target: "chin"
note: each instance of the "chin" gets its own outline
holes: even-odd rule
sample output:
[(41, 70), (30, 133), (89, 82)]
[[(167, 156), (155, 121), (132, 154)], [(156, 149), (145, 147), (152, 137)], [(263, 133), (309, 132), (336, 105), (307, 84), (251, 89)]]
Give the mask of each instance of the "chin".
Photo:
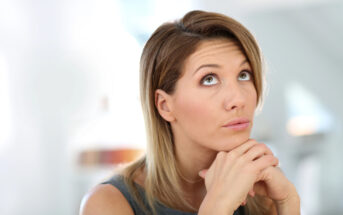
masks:
[(216, 151), (230, 151), (246, 142), (250, 139), (250, 133), (248, 134), (243, 134), (231, 137), (229, 138), (231, 139), (227, 139), (220, 141), (222, 143), (218, 146), (218, 150)]

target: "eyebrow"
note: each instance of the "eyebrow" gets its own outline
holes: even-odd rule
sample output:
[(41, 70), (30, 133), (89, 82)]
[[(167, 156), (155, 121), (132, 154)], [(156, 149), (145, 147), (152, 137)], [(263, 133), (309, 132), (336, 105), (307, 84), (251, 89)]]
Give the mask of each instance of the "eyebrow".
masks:
[[(206, 67), (215, 68), (220, 68), (221, 66), (217, 64), (204, 64), (200, 66), (194, 71), (193, 75), (201, 69)], [(248, 60), (246, 59), (244, 59), (240, 65), (241, 66), (245, 64), (246, 63), (248, 63)]]
[(219, 68), (221, 67), (217, 64), (206, 64), (202, 65), (195, 70), (193, 74), (193, 75), (198, 71), (203, 68), (207, 67), (214, 68)]

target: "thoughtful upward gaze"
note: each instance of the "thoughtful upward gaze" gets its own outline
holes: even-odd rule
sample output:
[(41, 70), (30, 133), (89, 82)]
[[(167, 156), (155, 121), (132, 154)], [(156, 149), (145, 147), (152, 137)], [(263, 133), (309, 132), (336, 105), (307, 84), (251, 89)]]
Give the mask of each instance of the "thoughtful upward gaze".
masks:
[(261, 104), (263, 95), (263, 69), (261, 52), (254, 37), (245, 27), (235, 20), (222, 14), (200, 11), (191, 11), (178, 21), (161, 25), (151, 36), (145, 45), (141, 56), (140, 81), (140, 93), (147, 134), (147, 151), (144, 156), (118, 170), (113, 176), (101, 182), (85, 195), (81, 205), (80, 215), (135, 215), (151, 214), (186, 215), (241, 215), (245, 214), (256, 215), (269, 214), (300, 215), (300, 200), (294, 185), (287, 179), (278, 166), (278, 159), (267, 146), (250, 136), (253, 125), (255, 109)]

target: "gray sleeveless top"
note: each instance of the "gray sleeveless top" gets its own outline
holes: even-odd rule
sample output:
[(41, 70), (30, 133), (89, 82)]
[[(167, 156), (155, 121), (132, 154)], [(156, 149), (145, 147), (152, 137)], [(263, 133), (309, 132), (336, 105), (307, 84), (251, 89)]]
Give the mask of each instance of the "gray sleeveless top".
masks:
[[(146, 215), (135, 200), (134, 200), (129, 191), (129, 189), (126, 185), (124, 181), (124, 179), (122, 175), (115, 175), (108, 180), (102, 183), (103, 184), (110, 184), (114, 186), (121, 192), (128, 202), (133, 210), (135, 215)], [(196, 215), (196, 213), (185, 212), (173, 209), (166, 206), (160, 203), (156, 203), (156, 210), (158, 215)], [(145, 194), (144, 190), (140, 185), (136, 184), (135, 184), (138, 190), (140, 195), (143, 199), (143, 201), (146, 207), (149, 208), (149, 207), (145, 198)], [(235, 212), (234, 215), (243, 215), (244, 213), (244, 207), (240, 206)]]

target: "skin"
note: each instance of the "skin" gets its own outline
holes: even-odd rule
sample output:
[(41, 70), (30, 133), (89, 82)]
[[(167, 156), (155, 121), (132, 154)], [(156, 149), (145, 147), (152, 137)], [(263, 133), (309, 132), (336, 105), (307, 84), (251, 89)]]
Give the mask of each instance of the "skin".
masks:
[[(225, 39), (216, 39), (202, 42), (194, 53), (186, 59), (183, 69), (183, 75), (178, 81), (174, 92), (170, 95), (161, 90), (156, 90), (156, 105), (161, 115), (165, 120), (170, 122), (174, 136), (176, 154), (182, 176), (187, 179), (184, 183), (185, 197), (192, 203), (194, 207), (199, 208), (199, 214), (213, 214), (215, 210), (217, 214), (232, 214), (240, 205), (244, 205), (247, 195), (266, 195), (275, 201), (279, 215), (283, 213), (280, 204), (287, 208), (286, 199), (297, 199), (297, 194), (294, 187), (276, 167), (278, 161), (267, 146), (249, 138), (252, 126), (257, 97), (250, 66), (245, 56), (233, 42)], [(231, 121), (243, 117), (250, 121), (249, 127), (244, 130), (236, 131), (223, 126)], [(205, 179), (205, 183), (199, 180), (200, 176)], [(295, 200), (291, 206), (296, 206)], [(291, 214), (298, 214), (295, 210)]]
[[(155, 104), (161, 116), (171, 124), (179, 170), (184, 178), (182, 185), (184, 192), (184, 196), (195, 208), (199, 208), (198, 214), (202, 215), (211, 214), (233, 214), (234, 210), (245, 203), (247, 195), (265, 195), (269, 197), (275, 202), (276, 208), (273, 214), (300, 214), (299, 198), (294, 187), (276, 166), (279, 162), (267, 146), (249, 138), (256, 106), (257, 97), (251, 74), (251, 68), (244, 55), (233, 42), (223, 39), (202, 41), (194, 53), (187, 58), (182, 69), (182, 77), (178, 80), (174, 93), (168, 94), (159, 88), (155, 93)], [(110, 185), (98, 185), (84, 198), (80, 214), (84, 215), (103, 214), (133, 214), (132, 210), (123, 196), (116, 188)], [(248, 119), (250, 123), (247, 129), (236, 131), (223, 126), (233, 120), (242, 117)], [(135, 181), (144, 187), (145, 172), (141, 172)]]
[[(214, 40), (201, 43), (198, 48), (184, 63), (183, 74), (176, 84), (175, 92), (171, 95), (166, 93), (161, 90), (156, 91), (157, 100), (156, 104), (162, 117), (171, 123), (172, 128), (175, 140), (176, 152), (182, 174), (187, 178), (194, 181), (198, 181), (199, 177), (199, 171), (209, 167), (214, 160), (219, 151), (229, 151), (247, 141), (250, 135), (257, 98), (256, 91), (253, 83), (250, 66), (245, 57), (237, 46), (233, 43), (226, 40)], [(204, 196), (204, 184), (199, 183), (190, 185), (188, 184), (184, 186), (188, 193), (194, 194), (192, 198), (195, 206), (199, 206)], [(246, 130), (237, 132), (223, 127), (230, 121), (242, 117), (246, 118), (250, 120), (250, 125)]]

